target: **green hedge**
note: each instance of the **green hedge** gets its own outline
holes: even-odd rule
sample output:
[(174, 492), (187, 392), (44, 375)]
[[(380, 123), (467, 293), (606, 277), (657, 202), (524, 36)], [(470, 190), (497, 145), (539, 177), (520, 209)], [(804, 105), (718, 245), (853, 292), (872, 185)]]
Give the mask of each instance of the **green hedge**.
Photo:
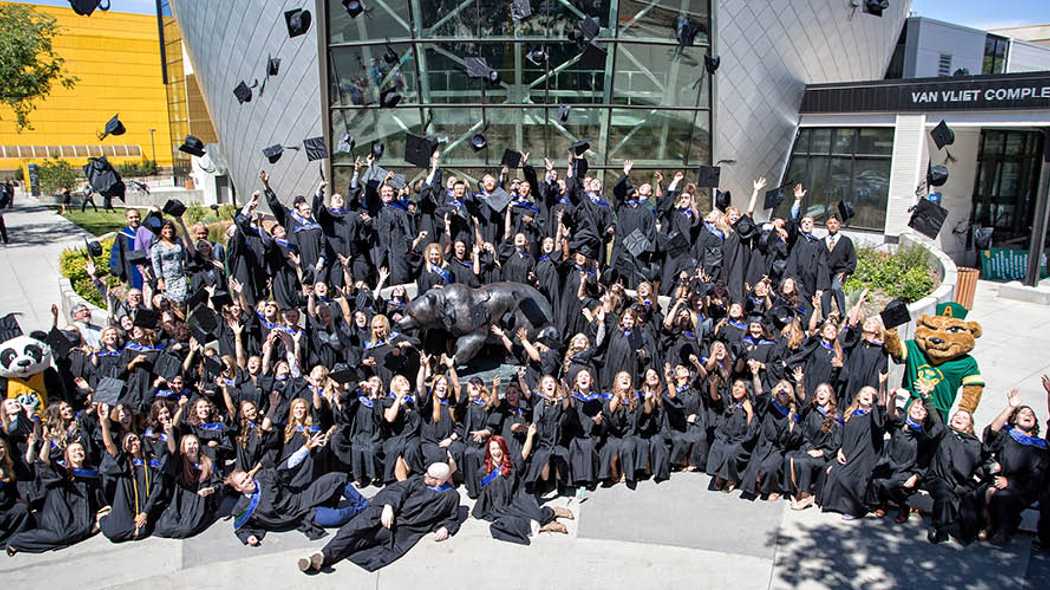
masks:
[[(99, 307), (105, 309), (106, 305), (103, 297), (89, 276), (86, 269), (86, 254), (84, 246), (64, 250), (60, 256), (60, 272), (62, 276), (69, 279), (75, 292), (86, 300)], [(97, 271), (103, 273), (103, 280), (110, 288), (119, 285), (119, 281), (108, 273), (110, 252), (116, 238), (111, 237), (101, 241), (103, 250), (102, 255), (94, 258), (94, 263)]]
[(929, 266), (930, 253), (918, 246), (907, 248), (901, 248), (895, 253), (884, 252), (870, 247), (857, 247), (857, 269), (844, 288), (849, 293), (859, 292), (867, 287), (871, 293), (884, 295), (888, 299), (899, 298), (908, 303), (914, 302), (931, 293), (936, 286), (937, 280)]

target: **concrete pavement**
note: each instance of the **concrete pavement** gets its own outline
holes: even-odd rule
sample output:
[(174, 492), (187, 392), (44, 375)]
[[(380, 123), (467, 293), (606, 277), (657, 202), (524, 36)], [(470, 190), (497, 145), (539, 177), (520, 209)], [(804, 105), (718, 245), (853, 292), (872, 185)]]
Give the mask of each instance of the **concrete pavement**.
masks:
[[(232, 534), (230, 521), (219, 521), (198, 538), (184, 541), (151, 539), (114, 546), (99, 535), (70, 549), (47, 554), (0, 557), (0, 578), (5, 588), (32, 589), (156, 588), (177, 589), (300, 587), (397, 589), (425, 584), (429, 587), (554, 588), (733, 588), (742, 590), (776, 588), (1043, 588), (1050, 570), (1046, 556), (1031, 553), (1031, 537), (1020, 536), (1004, 549), (981, 544), (964, 548), (952, 543), (932, 547), (924, 540), (925, 529), (916, 517), (901, 527), (889, 520), (849, 522), (815, 511), (793, 512), (783, 503), (744, 502), (737, 495), (707, 492), (707, 476), (682, 473), (663, 483), (641, 482), (633, 493), (622, 486), (597, 490), (584, 502), (556, 500), (576, 511), (579, 520), (569, 523), (570, 535), (541, 535), (527, 547), (492, 541), (485, 523), (468, 519), (459, 534), (443, 544), (425, 539), (399, 563), (370, 574), (349, 563), (337, 564), (333, 573), (307, 578), (297, 572), (294, 559), (321, 546), (325, 540), (311, 542), (297, 532), (268, 535), (262, 547), (243, 547)], [(1017, 384), (1042, 418), (1048, 414), (1039, 375), (1050, 370), (1044, 351), (1050, 346), (1050, 307), (995, 299), (996, 284), (981, 282), (971, 318), (984, 324), (976, 355), (989, 386), (976, 418), (981, 427), (1005, 404), (1005, 390)], [(0, 270), (5, 278), (0, 289), (0, 314), (19, 310), (26, 330), (50, 325), (49, 305), (58, 300), (58, 253), (81, 241), (81, 233), (65, 220), (20, 196), (16, 211), (4, 213), (14, 243), (0, 249)]]

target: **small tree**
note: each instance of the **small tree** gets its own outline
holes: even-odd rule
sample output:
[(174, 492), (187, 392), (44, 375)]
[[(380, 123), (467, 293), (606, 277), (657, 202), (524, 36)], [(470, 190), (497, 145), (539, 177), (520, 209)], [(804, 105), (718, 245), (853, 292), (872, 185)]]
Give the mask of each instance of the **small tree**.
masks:
[(30, 129), (29, 113), (36, 108), (34, 102), (49, 95), (54, 85), (59, 84), (66, 88), (72, 88), (77, 81), (76, 77), (68, 74), (64, 67), (64, 59), (53, 50), (53, 40), (60, 30), (54, 18), (34, 11), (31, 7), (18, 4), (0, 4), (0, 103), (9, 107), (14, 112), (17, 130)]
[(66, 188), (73, 189), (79, 183), (80, 175), (77, 170), (67, 161), (52, 157), (39, 165), (38, 172), (39, 183), (42, 194), (54, 194)]

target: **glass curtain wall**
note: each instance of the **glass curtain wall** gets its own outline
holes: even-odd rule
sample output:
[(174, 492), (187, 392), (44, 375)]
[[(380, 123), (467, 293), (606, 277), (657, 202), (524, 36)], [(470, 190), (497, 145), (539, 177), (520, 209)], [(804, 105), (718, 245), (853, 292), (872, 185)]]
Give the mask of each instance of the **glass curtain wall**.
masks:
[(993, 245), (999, 247), (1016, 246), (1027, 247), (1032, 230), (1036, 197), (1043, 158), (1043, 134), (1037, 131), (1007, 130), (982, 130), (977, 166), (978, 170), (974, 190), (971, 220), (974, 225), (993, 228)]
[(188, 177), (191, 170), (191, 157), (177, 149), (189, 131), (189, 114), (187, 102), (182, 50), (182, 37), (169, 0), (157, 0), (156, 5), (161, 47), (163, 81), (166, 88), (170, 134), (173, 144), (161, 148), (170, 150), (173, 158), (173, 173), (176, 184), (183, 184)]
[[(710, 79), (702, 66), (710, 44), (709, 0), (527, 0), (532, 16), (515, 20), (511, 0), (368, 0), (368, 13), (351, 18), (341, 0), (322, 0), (326, 4), (329, 119), (335, 181), (341, 185), (349, 178), (354, 156), (364, 156), (374, 140), (385, 143), (384, 166), (404, 169), (409, 177), (423, 174), (402, 160), (406, 133), (426, 134), (440, 139), (445, 167), (476, 180), (483, 172), (498, 168), (505, 148), (531, 153), (529, 163), (541, 168), (543, 156), (551, 157), (563, 171), (567, 149), (576, 140), (590, 141), (589, 165), (596, 175), (607, 171), (606, 184), (615, 180), (625, 158), (635, 160), (635, 170), (692, 168), (710, 162)], [(499, 82), (467, 77), (464, 58), (481, 56), (499, 75)], [(596, 19), (601, 28), (590, 49), (571, 38), (578, 23), (588, 17)], [(681, 48), (676, 39), (676, 27), (686, 18), (699, 29), (694, 45)], [(351, 135), (357, 144), (353, 155), (338, 149), (343, 136)], [(489, 147), (475, 151), (470, 140), (478, 132), (487, 137)], [(380, 97), (400, 96), (397, 106), (380, 108)], [(571, 107), (565, 122), (558, 117), (561, 104)]]

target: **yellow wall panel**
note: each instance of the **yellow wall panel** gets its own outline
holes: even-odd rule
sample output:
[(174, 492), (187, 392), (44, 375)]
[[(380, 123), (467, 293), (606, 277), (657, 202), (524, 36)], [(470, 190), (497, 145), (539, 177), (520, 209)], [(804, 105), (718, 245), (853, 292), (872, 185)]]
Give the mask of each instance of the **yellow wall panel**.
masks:
[[(56, 86), (50, 96), (36, 103), (36, 110), (30, 114), (31, 130), (16, 132), (12, 112), (0, 106), (0, 146), (86, 146), (125, 145), (138, 146), (144, 156), (154, 157), (149, 129), (155, 129), (156, 157), (160, 166), (170, 166), (172, 162), (167, 96), (162, 77), (160, 47), (156, 16), (96, 11), (90, 18), (77, 16), (69, 7), (33, 6), (34, 10), (50, 15), (59, 23), (60, 31), (54, 42), (55, 51), (64, 58), (67, 70), (80, 79), (72, 91)], [(118, 113), (127, 128), (127, 134), (99, 141), (96, 135), (114, 113)], [(0, 155), (0, 170), (10, 170), (28, 161), (38, 161), (43, 158), (5, 158)], [(83, 165), (87, 158), (65, 158), (75, 165)], [(135, 160), (141, 157), (111, 157), (112, 162)]]

